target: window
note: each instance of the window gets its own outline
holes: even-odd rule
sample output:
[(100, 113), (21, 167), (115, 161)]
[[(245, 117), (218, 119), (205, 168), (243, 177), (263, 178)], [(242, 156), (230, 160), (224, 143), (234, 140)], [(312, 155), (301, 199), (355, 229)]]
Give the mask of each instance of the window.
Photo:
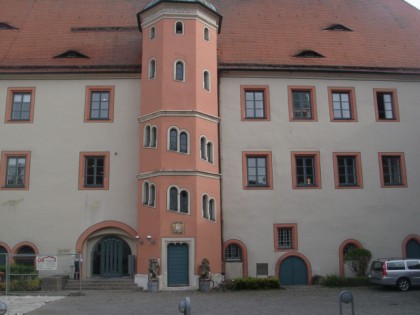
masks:
[(378, 121), (399, 121), (399, 114), (397, 98), (397, 93), (396, 89), (374, 89), (374, 96), (376, 119)]
[(154, 148), (157, 147), (157, 127), (155, 126), (146, 125), (144, 128), (144, 147), (150, 147)]
[(272, 163), (271, 152), (243, 152), (243, 176), (244, 180), (243, 184), (245, 189), (272, 189)]
[(0, 189), (6, 189), (29, 190), (29, 174), (30, 156), (30, 152), (26, 151), (15, 151), (13, 152), (2, 152), (1, 157), (0, 171), (1, 185)]
[(289, 86), (288, 89), (289, 121), (317, 121), (317, 114), (315, 98), (315, 87), (311, 86)]
[(6, 106), (5, 123), (33, 123), (34, 106), (35, 88), (9, 88), (7, 97)]
[(84, 122), (113, 122), (114, 116), (114, 86), (87, 86), (86, 89), (85, 112), (85, 117)]
[(169, 129), (168, 142), (168, 150), (188, 154), (189, 152), (189, 134), (184, 130), (179, 131), (176, 127), (172, 127)]
[(171, 186), (168, 190), (168, 210), (174, 211), (187, 214), (189, 213), (189, 203), (190, 205), (189, 195), (188, 191), (184, 189), (179, 189), (179, 188), (175, 186)]
[(203, 36), (206, 41), (209, 41), (210, 39), (209, 30), (206, 26), (203, 31)]
[(292, 182), (293, 188), (321, 188), (320, 163), (319, 152), (308, 152), (305, 151), (301, 152), (292, 152)]
[(185, 65), (183, 61), (176, 61), (175, 64), (175, 78), (173, 78), (177, 81), (181, 81), (184, 82), (185, 80)]
[(156, 77), (156, 63), (155, 59), (151, 59), (149, 62), (149, 79), (155, 79)]
[(179, 21), (178, 20), (175, 24), (175, 34), (176, 34), (180, 35), (184, 33), (184, 27), (183, 22)]
[(297, 238), (297, 224), (274, 224), (275, 244), (275, 251), (285, 251), (296, 250), (298, 249)]
[(149, 35), (149, 39), (154, 39), (156, 36), (156, 27), (154, 26), (153, 25), (150, 29)]
[(241, 247), (236, 244), (231, 244), (226, 248), (225, 253), (225, 261), (228, 262), (242, 262), (242, 252)]
[(241, 104), (242, 120), (270, 120), (269, 109), (269, 90), (268, 86), (241, 86)]
[(360, 153), (333, 153), (333, 157), (335, 180), (335, 188), (363, 188), (363, 184), (361, 162), (361, 157)]
[(208, 141), (207, 140), (204, 136), (200, 138), (200, 155), (201, 159), (208, 161), (209, 163), (213, 163), (213, 146), (212, 142)]
[(379, 158), (381, 178), (381, 187), (407, 187), (407, 183), (405, 162), (404, 153), (379, 153)]
[(202, 197), (202, 214), (203, 218), (208, 219), (212, 221), (215, 221), (215, 200), (212, 198), (209, 199), (208, 195), (206, 194), (205, 193)]
[(109, 152), (80, 152), (79, 171), (80, 176), (79, 181), (79, 189), (82, 190), (86, 189), (90, 189), (109, 190)]
[(208, 71), (204, 71), (203, 76), (203, 86), (205, 90), (210, 91), (210, 75)]
[(333, 88), (328, 88), (329, 96), (330, 115), (331, 121), (357, 121), (357, 116), (355, 100), (355, 88)]
[(142, 196), (142, 202), (145, 206), (146, 205), (153, 207), (155, 206), (155, 202), (156, 196), (155, 185), (152, 183), (148, 183), (150, 182), (146, 181), (143, 183)]

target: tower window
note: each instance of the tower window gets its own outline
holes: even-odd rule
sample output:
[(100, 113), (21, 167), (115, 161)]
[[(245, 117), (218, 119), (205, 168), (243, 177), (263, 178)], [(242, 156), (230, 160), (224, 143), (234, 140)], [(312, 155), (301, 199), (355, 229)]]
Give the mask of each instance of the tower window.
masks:
[(203, 85), (205, 90), (210, 91), (210, 75), (208, 71), (204, 71), (203, 76)]
[(154, 39), (156, 35), (156, 29), (153, 25), (153, 27), (151, 27), (149, 34), (149, 38), (152, 39)]
[(204, 29), (204, 33), (203, 35), (205, 40), (208, 41), (210, 40), (209, 30), (206, 26)]
[(179, 35), (184, 34), (184, 27), (183, 22), (179, 21), (177, 21), (175, 25), (175, 33)]
[(175, 64), (175, 80), (178, 81), (185, 81), (185, 66), (183, 61), (176, 61)]

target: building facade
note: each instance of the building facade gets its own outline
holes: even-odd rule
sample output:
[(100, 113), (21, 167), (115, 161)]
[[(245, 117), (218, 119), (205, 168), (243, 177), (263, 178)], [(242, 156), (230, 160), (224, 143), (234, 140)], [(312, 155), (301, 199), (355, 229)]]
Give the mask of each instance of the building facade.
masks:
[(311, 284), (314, 277), (330, 274), (351, 275), (344, 265), (344, 253), (355, 247), (370, 249), (374, 258), (389, 256), (420, 257), (419, 201), (420, 170), (415, 162), (420, 155), (418, 136), (420, 65), (419, 11), (402, 1), (324, 1), (181, 1), (172, 0), (136, 1), (77, 1), (70, 4), (53, 0), (20, 4), (10, 1), (0, 15), (0, 34), (5, 36), (0, 53), (0, 128), (0, 253), (70, 254), (80, 252), (83, 257), (82, 278), (132, 276), (139, 286), (147, 287), (149, 259), (155, 258), (160, 262), (159, 283), (161, 289), (197, 288), (202, 260), (208, 258), (212, 273), (226, 272), (230, 277), (278, 277), (283, 284)]

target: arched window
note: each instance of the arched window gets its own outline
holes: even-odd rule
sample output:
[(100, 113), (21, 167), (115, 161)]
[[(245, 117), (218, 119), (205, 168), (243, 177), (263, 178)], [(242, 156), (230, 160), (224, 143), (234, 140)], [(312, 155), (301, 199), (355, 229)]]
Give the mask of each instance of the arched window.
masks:
[(185, 70), (184, 63), (181, 61), (176, 61), (175, 66), (175, 80), (180, 81), (184, 81), (185, 79)]
[(144, 128), (144, 147), (149, 147), (150, 145), (150, 133), (151, 135), (150, 129), (150, 125), (146, 125)]
[(203, 35), (205, 40), (208, 41), (209, 41), (209, 30), (206, 26), (204, 29)]
[(177, 151), (178, 149), (178, 133), (176, 129), (174, 128), (173, 127), (170, 131), (170, 139), (169, 150), (173, 151)]
[(188, 153), (188, 137), (186, 132), (181, 132), (180, 135), (180, 152), (184, 153)]
[(172, 187), (171, 189), (170, 187), (169, 198), (169, 209), (171, 210), (178, 211), (178, 190), (176, 187)]
[(241, 248), (237, 245), (236, 244), (232, 244), (228, 246), (225, 251), (225, 261), (230, 262), (242, 262), (242, 252)]
[(203, 218), (209, 219), (207, 218), (209, 218), (208, 207), (208, 197), (207, 195), (203, 195), (202, 200), (202, 214)]
[(205, 90), (210, 91), (210, 75), (208, 71), (204, 71), (203, 76), (203, 86)]
[(157, 127), (155, 126), (154, 125), (151, 129), (150, 142), (150, 146), (152, 147), (156, 147), (157, 145)]
[(156, 35), (156, 29), (153, 25), (150, 29), (149, 36), (150, 39), (154, 39)]
[(143, 203), (144, 205), (148, 205), (149, 203), (149, 184), (146, 180), (143, 184), (143, 199), (142, 197)]
[(149, 62), (149, 79), (155, 79), (156, 77), (156, 63), (155, 59), (151, 59)]
[(155, 185), (151, 184), (150, 187), (150, 196), (149, 205), (151, 206), (155, 206), (156, 192)]
[(205, 137), (201, 137), (200, 142), (200, 155), (202, 159), (206, 159), (206, 139)]
[(180, 194), (180, 212), (184, 213), (188, 213), (189, 211), (189, 201), (188, 192), (184, 190), (182, 190)]
[(208, 205), (209, 213), (209, 219), (213, 221), (216, 221), (215, 208), (215, 201), (214, 199), (210, 199), (209, 202), (209, 207)]
[(16, 264), (20, 265), (33, 266), (35, 265), (35, 256), (36, 254), (33, 248), (29, 246), (25, 245), (20, 248), (17, 252), (17, 254), (14, 259)]
[(208, 162), (213, 163), (213, 146), (212, 142), (208, 142), (207, 145), (207, 158)]
[(178, 20), (175, 24), (175, 33), (179, 35), (184, 33), (184, 27), (183, 22), (179, 21)]

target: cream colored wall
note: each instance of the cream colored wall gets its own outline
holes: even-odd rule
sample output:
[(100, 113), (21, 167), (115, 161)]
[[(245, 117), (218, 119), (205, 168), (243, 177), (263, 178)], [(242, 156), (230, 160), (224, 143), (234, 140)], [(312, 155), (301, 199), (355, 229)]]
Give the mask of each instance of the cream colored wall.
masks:
[[(356, 239), (376, 257), (401, 256), (403, 239), (411, 234), (419, 234), (420, 219), (419, 212), (420, 197), (418, 193), (420, 178), (419, 157), (420, 111), (418, 93), (420, 81), (386, 78), (380, 80), (361, 76), (349, 79), (331, 76), (318, 78), (303, 74), (282, 76), (274, 74), (270, 77), (256, 74), (241, 78), (233, 74), (223, 74), (220, 80), (221, 152), (223, 233), (224, 241), (237, 238), (246, 244), (248, 251), (248, 265), (250, 276), (255, 276), (256, 263), (269, 263), (269, 275), (274, 275), (276, 263), (285, 252), (274, 252), (273, 223), (297, 223), (298, 241), (298, 252), (308, 258), (312, 267), (312, 274), (339, 274), (339, 245), (347, 239)], [(273, 163), (273, 190), (242, 190), (242, 151), (272, 151)], [(297, 190), (292, 188), (291, 161), (290, 151), (320, 151), (322, 189)], [(263, 122), (241, 121), (240, 94), (240, 85), (269, 85), (270, 95), (271, 121)], [(335, 189), (332, 152), (361, 152), (364, 189)], [(318, 114), (318, 122), (289, 122), (287, 85), (315, 85)], [(355, 87), (358, 122), (352, 123), (330, 122), (327, 86)], [(407, 170), (408, 188), (381, 188), (378, 158), (378, 152), (404, 152)], [(397, 88), (400, 122), (375, 122), (373, 88)]]
[[(125, 223), (136, 229), (137, 211), (137, 183), (136, 176), (138, 168), (138, 123), (140, 96), (140, 79), (136, 77), (99, 76), (93, 77), (87, 75), (72, 77), (61, 76), (45, 78), (39, 75), (37, 79), (2, 78), (0, 86), (0, 151), (12, 151), (23, 150), (31, 151), (30, 176), (30, 187), (28, 191), (8, 191), (0, 190), (0, 240), (12, 248), (19, 242), (26, 241), (33, 242), (41, 253), (58, 253), (73, 252), (77, 239), (82, 232), (92, 225), (105, 220), (113, 220)], [(79, 162), (79, 154), (83, 151), (110, 151), (110, 181), (109, 190), (78, 190)], [(114, 123), (83, 123), (86, 85), (115, 85)], [(7, 87), (36, 87), (34, 120), (32, 124), (4, 124), (4, 118)]]

